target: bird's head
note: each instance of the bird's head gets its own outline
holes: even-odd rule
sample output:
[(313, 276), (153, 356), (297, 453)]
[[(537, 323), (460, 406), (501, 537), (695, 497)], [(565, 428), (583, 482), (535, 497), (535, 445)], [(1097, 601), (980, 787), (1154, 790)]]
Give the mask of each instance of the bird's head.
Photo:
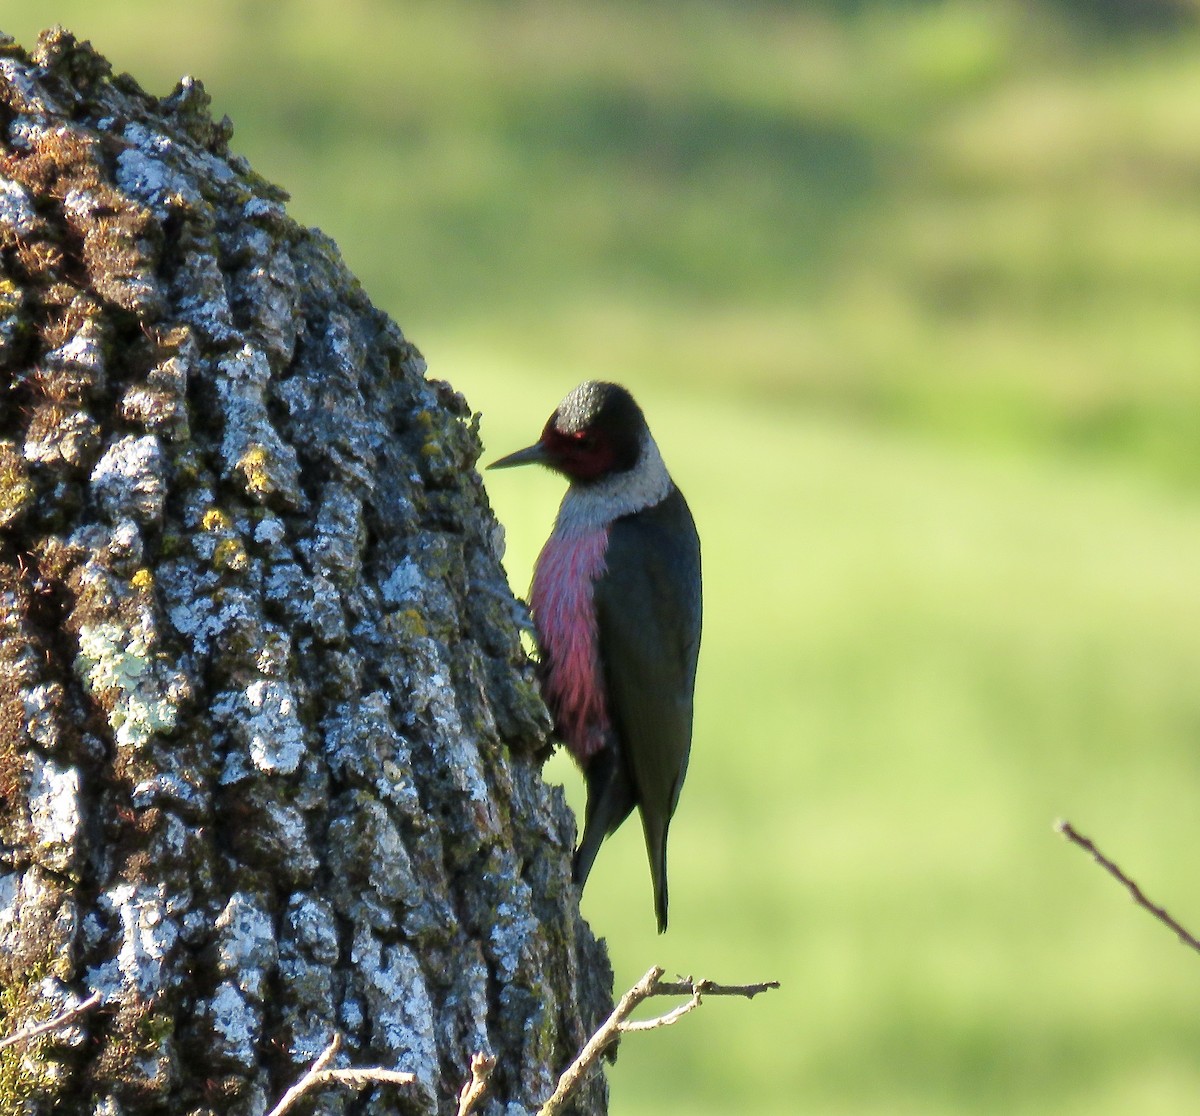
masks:
[(572, 390), (549, 418), (537, 443), (493, 462), (488, 468), (504, 468), (533, 463), (544, 465), (566, 476), (572, 483), (589, 484), (631, 469), (638, 463), (647, 436), (647, 426), (642, 411), (630, 393), (621, 385), (589, 380)]

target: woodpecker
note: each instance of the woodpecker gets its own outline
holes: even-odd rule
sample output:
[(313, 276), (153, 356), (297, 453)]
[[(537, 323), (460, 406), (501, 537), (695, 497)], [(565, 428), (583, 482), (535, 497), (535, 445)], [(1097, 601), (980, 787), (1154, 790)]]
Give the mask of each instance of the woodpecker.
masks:
[(587, 790), (584, 832), (574, 859), (573, 875), (582, 889), (602, 842), (638, 807), (646, 840), (659, 933), (667, 928), (666, 838), (687, 768), (693, 724), (693, 697), (701, 630), (701, 570), (699, 538), (687, 502), (670, 477), (640, 408), (624, 386), (591, 380), (570, 391), (550, 417), (536, 443), (491, 463), (490, 469), (540, 463), (565, 476), (569, 483), (552, 531), (536, 563), (530, 602), (540, 653), (538, 674), (556, 732), (584, 773)]

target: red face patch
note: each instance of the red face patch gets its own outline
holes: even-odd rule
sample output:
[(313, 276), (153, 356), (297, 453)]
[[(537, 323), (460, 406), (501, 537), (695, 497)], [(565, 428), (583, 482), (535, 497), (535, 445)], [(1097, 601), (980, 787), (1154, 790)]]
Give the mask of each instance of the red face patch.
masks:
[(540, 441), (546, 452), (549, 464), (573, 480), (588, 482), (596, 480), (613, 470), (617, 463), (615, 449), (611, 440), (603, 432), (584, 430), (566, 433), (557, 429), (552, 418), (545, 428)]

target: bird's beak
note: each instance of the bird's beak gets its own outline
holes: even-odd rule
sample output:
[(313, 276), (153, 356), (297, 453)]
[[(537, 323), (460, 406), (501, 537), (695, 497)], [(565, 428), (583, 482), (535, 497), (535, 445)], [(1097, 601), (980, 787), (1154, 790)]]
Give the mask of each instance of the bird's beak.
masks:
[(548, 460), (545, 449), (540, 441), (526, 448), (517, 451), (488, 464), (487, 469), (507, 468), (527, 464), (547, 464)]

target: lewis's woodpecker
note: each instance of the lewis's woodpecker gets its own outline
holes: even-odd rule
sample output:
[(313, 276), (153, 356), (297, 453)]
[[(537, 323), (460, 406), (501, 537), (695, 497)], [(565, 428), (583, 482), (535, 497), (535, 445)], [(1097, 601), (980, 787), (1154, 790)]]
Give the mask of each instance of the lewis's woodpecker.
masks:
[(689, 507), (668, 473), (639, 406), (625, 388), (612, 383), (586, 382), (569, 393), (550, 417), (537, 443), (494, 462), (492, 469), (537, 462), (561, 473), (570, 481), (552, 532), (536, 563), (530, 602), (540, 650), (539, 676), (556, 731), (584, 772), (587, 788), (584, 832), (574, 860), (574, 878), (582, 888), (602, 842), (638, 807), (649, 856), (659, 933), (667, 926), (666, 843), (687, 767), (693, 723), (693, 695), (701, 628), (701, 570), (699, 541)]

